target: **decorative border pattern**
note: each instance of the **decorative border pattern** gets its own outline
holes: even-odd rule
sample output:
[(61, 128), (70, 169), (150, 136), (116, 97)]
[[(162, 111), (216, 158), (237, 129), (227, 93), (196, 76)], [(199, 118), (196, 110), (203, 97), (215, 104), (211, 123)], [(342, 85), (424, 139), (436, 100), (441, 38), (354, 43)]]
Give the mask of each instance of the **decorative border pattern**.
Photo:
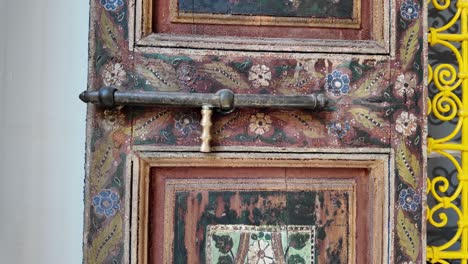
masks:
[[(249, 236), (251, 236), (252, 231), (259, 232), (280, 233), (280, 237), (282, 232), (287, 232), (288, 235), (300, 234), (304, 233), (308, 235), (309, 238), (307, 242), (310, 247), (310, 262), (305, 262), (308, 264), (315, 264), (315, 248), (316, 226), (287, 225), (289, 226), (257, 226), (235, 225), (212, 225), (208, 226), (206, 252), (211, 252), (213, 244), (213, 239), (214, 235), (222, 233), (222, 234), (226, 233), (228, 234), (237, 233), (246, 234)], [(211, 254), (207, 253), (207, 263), (213, 263)], [(278, 264), (283, 263), (283, 261), (279, 261)], [(272, 237), (271, 241), (272, 240), (274, 242)]]

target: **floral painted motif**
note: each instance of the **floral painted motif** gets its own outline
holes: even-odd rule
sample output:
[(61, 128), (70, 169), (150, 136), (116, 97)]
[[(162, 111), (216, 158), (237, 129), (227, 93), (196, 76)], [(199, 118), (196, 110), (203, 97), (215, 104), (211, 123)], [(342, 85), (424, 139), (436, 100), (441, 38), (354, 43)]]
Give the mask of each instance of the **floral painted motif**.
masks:
[(276, 263), (274, 253), (271, 245), (268, 241), (261, 239), (257, 239), (259, 240), (254, 240), (254, 242), (250, 245), (248, 255), (248, 263), (259, 263), (272, 264)]
[(300, 6), (301, 2), (300, 0), (289, 0), (290, 3), (292, 7), (296, 9)]
[(182, 63), (177, 69), (177, 78), (182, 85), (187, 86), (193, 85), (196, 80), (195, 73), (196, 75), (196, 71), (195, 68), (191, 65), (187, 63)]
[(93, 204), (95, 209), (95, 213), (99, 215), (102, 215), (108, 217), (115, 215), (115, 214), (120, 208), (119, 194), (118, 193), (114, 191), (109, 189), (105, 189), (100, 192), (100, 193), (93, 197)]
[(107, 109), (103, 111), (103, 117), (102, 128), (106, 130), (107, 131), (109, 131), (122, 125), (125, 123), (125, 116), (121, 110), (121, 108), (115, 108), (111, 109)]
[(263, 113), (257, 113), (256, 115), (252, 115), (250, 119), (250, 123), (249, 127), (250, 131), (258, 135), (262, 135), (270, 130), (272, 122), (271, 118)]
[(347, 94), (349, 92), (350, 88), (349, 84), (350, 82), (349, 76), (347, 74), (343, 74), (341, 71), (335, 70), (332, 73), (327, 75), (326, 82), (327, 91), (337, 97), (343, 94)]
[(271, 79), (271, 72), (269, 68), (267, 66), (263, 65), (254, 65), (250, 70), (248, 79), (253, 82), (254, 87), (259, 88), (257, 87), (264, 86), (268, 86)]
[(396, 126), (395, 128), (397, 131), (405, 136), (409, 136), (413, 135), (417, 128), (417, 120), (416, 116), (411, 113), (403, 111), (399, 116), (396, 121)]
[[(234, 225), (216, 224), (206, 226), (207, 234), (205, 259), (201, 258), (201, 263), (226, 264), (231, 264), (235, 263), (244, 264), (262, 264), (266, 263), (273, 264), (277, 263), (298, 264), (316, 264), (315, 251), (316, 245), (315, 231), (315, 226), (290, 224), (286, 225)], [(184, 261), (187, 259), (179, 259), (178, 260)], [(222, 221), (226, 222), (227, 218)], [(181, 236), (181, 243), (183, 239)]]
[(407, 96), (408, 97), (413, 95), (416, 88), (417, 82), (417, 78), (416, 74), (412, 73), (407, 73), (403, 74), (400, 74), (397, 78), (395, 85), (395, 89), (396, 93), (399, 97), (403, 97)]
[(115, 11), (124, 4), (123, 0), (101, 0), (101, 3), (106, 10), (111, 11)]
[(420, 8), (419, 4), (416, 3), (411, 0), (404, 1), (400, 8), (400, 13), (403, 18), (407, 20), (411, 20), (416, 19), (419, 15)]
[(414, 190), (412, 188), (408, 188), (400, 191), (399, 198), (399, 204), (402, 208), (403, 210), (408, 211), (416, 211), (421, 201), (420, 196), (416, 194)]
[(175, 128), (180, 131), (185, 135), (189, 135), (192, 131), (198, 130), (200, 123), (197, 118), (194, 114), (185, 112), (181, 113), (178, 113), (175, 118)]
[(231, 252), (233, 245), (233, 241), (231, 237), (227, 235), (217, 236), (218, 235), (213, 235), (213, 239), (215, 242), (215, 247), (219, 249), (219, 251), (225, 254)]
[(329, 123), (327, 126), (329, 135), (337, 136), (339, 138), (343, 138), (347, 133), (350, 129), (350, 125), (349, 122), (345, 121), (344, 123), (337, 122)]
[(116, 63), (108, 62), (104, 67), (102, 74), (104, 85), (109, 86), (121, 86), (122, 84), (126, 79), (126, 75), (127, 75), (122, 64), (120, 63)]
[(314, 73), (315, 71), (315, 65), (316, 61), (314, 60), (301, 60), (297, 62), (296, 66), (296, 70), (304, 70), (309, 73)]

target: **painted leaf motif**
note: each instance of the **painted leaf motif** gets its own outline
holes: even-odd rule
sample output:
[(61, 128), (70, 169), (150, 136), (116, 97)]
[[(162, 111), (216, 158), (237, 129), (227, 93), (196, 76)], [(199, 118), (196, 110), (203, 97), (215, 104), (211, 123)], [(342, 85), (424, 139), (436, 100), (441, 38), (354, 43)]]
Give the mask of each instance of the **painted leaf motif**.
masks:
[(371, 74), (368, 76), (361, 79), (362, 81), (357, 89), (352, 89), (351, 95), (355, 96), (357, 98), (363, 98), (369, 96), (373, 92), (385, 88), (386, 79), (385, 77), (387, 69), (382, 69), (375, 71)]
[(402, 65), (402, 67), (406, 69), (409, 67), (413, 60), (412, 60), (417, 50), (418, 46), (418, 38), (420, 27), (420, 20), (417, 20), (417, 22), (407, 30), (402, 40), (401, 46), (400, 49), (400, 58)]
[(232, 256), (226, 255), (222, 256), (220, 256), (218, 260), (217, 264), (232, 264), (234, 263), (231, 257)]
[(134, 127), (134, 136), (139, 137), (143, 136), (144, 135), (149, 134), (153, 131), (156, 130), (154, 126), (158, 124), (162, 124), (167, 122), (169, 112), (166, 110), (161, 110), (160, 112), (156, 114), (152, 113), (149, 115), (143, 116), (137, 119), (136, 119)]
[(157, 53), (155, 54), (143, 54), (146, 58), (155, 59), (165, 61), (165, 62), (175, 66), (178, 65), (183, 62), (191, 62), (194, 60), (193, 59), (187, 56), (169, 56), (162, 54)]
[(223, 235), (219, 236), (214, 234), (213, 237), (214, 242), (215, 240), (215, 246), (218, 250), (224, 254), (226, 254), (230, 252), (232, 250), (233, 246), (233, 242), (232, 238), (228, 235)]
[(401, 249), (410, 257), (412, 261), (415, 261), (419, 254), (419, 243), (420, 245), (419, 239), (417, 235), (418, 231), (414, 224), (410, 223), (412, 222), (406, 218), (402, 210), (400, 209), (397, 216), (397, 232), (399, 240), (401, 245)]
[(399, 146), (397, 150), (396, 157), (396, 163), (399, 175), (401, 179), (408, 184), (413, 188), (416, 188), (417, 183), (417, 175), (419, 175), (420, 171), (419, 163), (417, 158), (408, 150), (404, 142), (402, 141)]
[(233, 113), (222, 118), (217, 120), (214, 124), (213, 133), (214, 138), (216, 139), (220, 139), (227, 138), (231, 137), (234, 131), (232, 125), (234, 122), (238, 121), (241, 116), (239, 113), (233, 112), (235, 113)]
[(249, 89), (249, 84), (242, 79), (241, 75), (232, 68), (222, 63), (216, 62), (214, 63), (210, 63), (203, 66), (202, 71), (213, 78), (224, 86), (233, 88), (234, 89)]
[(155, 87), (158, 91), (169, 92), (179, 91), (180, 87), (177, 83), (177, 77), (176, 72), (173, 66), (167, 63), (160, 60), (157, 60), (150, 63), (138, 64), (136, 68), (137, 72), (147, 80), (151, 85)]
[(119, 212), (106, 227), (102, 229), (93, 241), (87, 258), (88, 259), (87, 263), (94, 264), (99, 264), (104, 263), (107, 257), (115, 247), (119, 244), (122, 237), (122, 218)]
[(303, 258), (298, 254), (293, 254), (295, 255), (291, 255), (288, 259), (288, 264), (305, 264), (306, 262), (304, 258)]
[(104, 47), (109, 50), (113, 54), (114, 54), (118, 53), (119, 49), (120, 48), (118, 44), (119, 43), (118, 36), (119, 38), (119, 33), (112, 22), (107, 15), (106, 12), (102, 12), (100, 21), (101, 25), (101, 34), (103, 42)]
[(297, 250), (300, 250), (306, 246), (306, 244), (310, 237), (310, 235), (308, 234), (294, 233), (289, 236), (289, 245)]
[[(294, 76), (288, 77), (283, 79), (280, 84), (278, 91), (285, 95), (308, 94), (313, 92), (313, 90), (319, 88), (319, 79), (315, 77), (311, 76), (307, 74), (295, 74)], [(318, 75), (322, 75), (320, 72)]]
[(377, 128), (375, 127), (382, 128), (386, 126), (385, 121), (376, 114), (371, 112), (369, 109), (365, 108), (353, 108), (349, 110), (349, 111), (356, 120), (359, 123), (364, 127), (370, 129)]
[(327, 135), (320, 130), (316, 128), (316, 129), (303, 130), (302, 133), (303, 131), (304, 136), (309, 137), (307, 138), (312, 138), (316, 139), (319, 138), (323, 138)]
[(313, 118), (309, 115), (305, 114), (301, 114), (301, 112), (279, 112), (274, 114), (274, 117), (288, 123), (288, 126), (292, 127), (296, 131), (298, 130), (303, 132), (304, 136), (311, 138), (322, 138), (326, 136), (326, 132), (324, 129), (324, 125), (317, 118)]
[(114, 158), (113, 154), (114, 148), (112, 137), (107, 136), (107, 140), (98, 145), (96, 150), (93, 154), (93, 160), (92, 164), (95, 165), (91, 168), (90, 175), (90, 185), (92, 189), (98, 190), (103, 189), (106, 182), (106, 172), (111, 168)]

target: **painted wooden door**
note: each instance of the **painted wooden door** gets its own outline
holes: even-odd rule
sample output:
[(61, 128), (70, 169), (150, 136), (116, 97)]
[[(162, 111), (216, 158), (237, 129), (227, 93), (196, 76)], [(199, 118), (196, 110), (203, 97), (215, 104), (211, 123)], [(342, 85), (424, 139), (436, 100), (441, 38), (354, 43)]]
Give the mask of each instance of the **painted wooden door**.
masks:
[(88, 91), (95, 91), (105, 86), (113, 86), (121, 91), (146, 92), (215, 93), (224, 88), (239, 94), (299, 95), (322, 93), (331, 101), (324, 111), (281, 110), (266, 108), (236, 109), (231, 113), (215, 113), (211, 118), (211, 153), (200, 153), (201, 119), (200, 108), (147, 107), (129, 106), (109, 108), (92, 105), (88, 106), (84, 251), (84, 263), (226, 263), (421, 263), (425, 258), (425, 223), (424, 218), (426, 122), (425, 59), (425, 0), (283, 0), (261, 1), (239, 0), (91, 0), (89, 79)]

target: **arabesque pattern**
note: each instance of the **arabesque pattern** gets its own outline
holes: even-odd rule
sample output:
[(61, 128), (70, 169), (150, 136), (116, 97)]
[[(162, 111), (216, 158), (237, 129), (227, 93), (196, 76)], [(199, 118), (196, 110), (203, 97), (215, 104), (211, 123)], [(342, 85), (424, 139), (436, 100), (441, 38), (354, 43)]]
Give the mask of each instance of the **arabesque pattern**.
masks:
[[(435, 205), (427, 208), (427, 218), (429, 223), (437, 228), (447, 228), (449, 222), (457, 221), (458, 229), (451, 238), (446, 240), (443, 245), (427, 245), (427, 260), (431, 263), (451, 263), (455, 261), (462, 263), (468, 263), (468, 91), (468, 0), (459, 0), (456, 4), (456, 11), (446, 24), (438, 28), (432, 26), (429, 30), (428, 41), (431, 46), (440, 45), (451, 51), (456, 59), (453, 64), (442, 63), (429, 68), (429, 84), (433, 83), (437, 90), (436, 94), (429, 101), (429, 114), (441, 121), (455, 123), (454, 129), (444, 137), (428, 139), (428, 154), (435, 153), (451, 161), (455, 167), (458, 174), (458, 184), (454, 190), (449, 190), (450, 185), (448, 177), (437, 175), (433, 179), (428, 179), (427, 188), (427, 193), (434, 198)], [(442, 3), (433, 0), (432, 3), (439, 12), (449, 9), (451, 1), (441, 1)], [(461, 207), (456, 203), (461, 199)], [(455, 33), (453, 28), (459, 28)], [(460, 141), (456, 138), (462, 135)], [(450, 215), (449, 211), (455, 212)]]

